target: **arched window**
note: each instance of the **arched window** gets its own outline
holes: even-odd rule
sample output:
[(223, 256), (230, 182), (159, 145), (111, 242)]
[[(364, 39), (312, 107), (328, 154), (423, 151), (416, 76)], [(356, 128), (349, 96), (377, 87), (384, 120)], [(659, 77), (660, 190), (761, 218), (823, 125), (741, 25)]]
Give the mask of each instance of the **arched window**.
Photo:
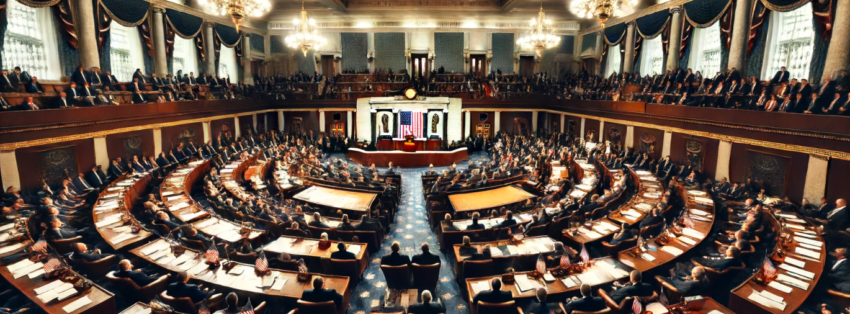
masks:
[(24, 71), (43, 80), (59, 80), (62, 75), (58, 56), (57, 33), (54, 21), (54, 17), (48, 7), (42, 8), (35, 8), (24, 5), (16, 1), (8, 1), (6, 11), (8, 24), (5, 35), (2, 56), (3, 66), (7, 69), (12, 69), (19, 66)]
[(664, 69), (663, 64), (664, 53), (661, 40), (661, 36), (657, 36), (654, 38), (648, 40), (644, 39), (640, 55), (641, 59), (640, 66), (640, 72), (642, 76), (649, 75), (663, 74)]
[(113, 21), (110, 27), (110, 48), (111, 72), (119, 82), (128, 82), (132, 81), (132, 76), (136, 69), (141, 69), (144, 75), (144, 68), (143, 53), (138, 29), (135, 27), (125, 27)]
[(175, 74), (182, 69), (182, 73), (187, 74), (191, 72), (199, 73), (197, 63), (197, 56), (193, 39), (184, 39), (179, 36), (175, 36), (174, 50), (172, 55), (173, 63), (173, 71)]
[(786, 66), (791, 78), (808, 78), (813, 52), (813, 45), (814, 37), (811, 2), (789, 12), (772, 12), (769, 22), (767, 52), (762, 69), (761, 78), (769, 81), (782, 66)]
[(705, 28), (695, 28), (693, 32), (694, 36), (692, 41), (693, 45), (690, 54), (688, 67), (695, 72), (699, 70), (703, 77), (712, 78), (716, 73), (720, 71), (721, 51), (721, 42), (719, 24), (716, 22), (712, 25)]
[(604, 73), (604, 77), (608, 77), (614, 72), (620, 74), (620, 70), (621, 60), (622, 57), (620, 53), (620, 44), (608, 47), (607, 56), (607, 60), (605, 69), (606, 73)]
[(236, 60), (235, 52), (233, 48), (229, 48), (222, 45), (221, 47), (219, 59), (220, 61), (218, 74), (221, 78), (226, 76), (230, 78), (230, 82), (235, 84), (238, 80)]

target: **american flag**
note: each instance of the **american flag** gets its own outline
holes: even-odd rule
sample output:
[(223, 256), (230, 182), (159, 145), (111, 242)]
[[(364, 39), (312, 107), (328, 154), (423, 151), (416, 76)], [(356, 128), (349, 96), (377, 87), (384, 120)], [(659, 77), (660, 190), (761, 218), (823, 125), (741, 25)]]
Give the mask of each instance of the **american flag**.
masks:
[(208, 305), (206, 300), (203, 300), (200, 305), (199, 309), (198, 310), (198, 314), (210, 314), (210, 309)]
[(47, 248), (47, 244), (45, 240), (42, 238), (41, 237), (31, 248), (32, 252), (46, 252)]
[(261, 252), (255, 263), (255, 266), (258, 271), (262, 273), (268, 270), (268, 262), (264, 252), (265, 251)]
[(249, 297), (247, 304), (241, 308), (241, 313), (239, 314), (254, 314), (254, 309), (250, 301), (250, 299)]
[(544, 257), (542, 253), (541, 253), (538, 258), (536, 264), (536, 270), (542, 275), (546, 273), (546, 262)]
[(580, 253), (580, 257), (583, 263), (587, 264), (589, 262), (590, 258), (589, 254), (586, 249), (586, 248), (583, 243), (582, 246), (582, 248)]
[(423, 129), (423, 113), (418, 111), (403, 111), (399, 113), (399, 130), (398, 134), (399, 138), (404, 139), (406, 135), (412, 134), (416, 138), (424, 138)]
[(688, 213), (685, 213), (684, 217), (683, 215), (683, 224), (688, 228), (693, 228), (695, 225), (695, 223)]
[(45, 273), (49, 273), (55, 270), (60, 266), (61, 266), (61, 261), (60, 263), (59, 259), (54, 257), (55, 258), (51, 258), (48, 262), (44, 264), (43, 268)]
[(208, 248), (205, 253), (205, 255), (208, 261), (212, 264), (214, 264), (218, 262), (219, 257), (219, 253), (215, 245), (215, 241), (213, 237), (211, 244)]
[(643, 307), (640, 301), (636, 296), (635, 299), (633, 301), (632, 309), (634, 314), (641, 314), (643, 311)]
[(302, 273), (306, 273), (308, 272), (308, 268), (305, 263), (303, 259), (299, 259), (298, 262), (298, 271)]
[(560, 266), (563, 268), (567, 268), (571, 266), (571, 263), (568, 255), (566, 254), (565, 254), (561, 256), (560, 262)]
[(777, 271), (773, 264), (769, 259), (770, 258), (766, 257), (764, 258), (763, 273), (763, 274), (765, 278), (771, 278), (775, 275), (776, 275)]

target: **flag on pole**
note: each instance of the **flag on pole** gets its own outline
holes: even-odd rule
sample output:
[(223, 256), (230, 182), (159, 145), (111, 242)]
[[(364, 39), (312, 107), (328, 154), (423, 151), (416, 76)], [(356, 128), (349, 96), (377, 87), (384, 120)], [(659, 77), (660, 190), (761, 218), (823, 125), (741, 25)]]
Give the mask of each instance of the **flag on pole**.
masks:
[(643, 311), (643, 307), (640, 301), (636, 296), (633, 301), (632, 309), (634, 314), (641, 314)]
[(249, 297), (247, 304), (241, 308), (241, 314), (254, 314), (254, 309), (250, 301), (250, 299)]
[(40, 238), (31, 248), (32, 252), (41, 252), (46, 253), (47, 248), (47, 244), (46, 241), (42, 238)]
[(763, 273), (764, 277), (766, 278), (770, 278), (776, 275), (777, 270), (776, 269), (773, 264), (767, 256), (764, 258)]
[(686, 212), (684, 216), (683, 217), (683, 224), (688, 228), (693, 228), (695, 225), (695, 223), (688, 213)]
[(404, 139), (408, 135), (412, 135), (416, 138), (424, 138), (423, 129), (424, 125), (423, 118), (423, 113), (418, 111), (401, 111), (399, 114), (399, 130), (398, 134), (399, 138)]
[(258, 271), (262, 273), (267, 271), (268, 269), (268, 261), (263, 250), (261, 252), (255, 263), (255, 266)]
[(203, 300), (200, 305), (199, 309), (198, 310), (198, 314), (210, 314), (210, 309), (208, 305), (206, 300)]
[(50, 273), (57, 269), (57, 268), (62, 265), (58, 258), (54, 257), (48, 261), (48, 262), (43, 265), (43, 268), (45, 273)]
[(211, 244), (208, 248), (205, 253), (205, 255), (210, 264), (216, 264), (218, 261), (219, 257), (219, 253), (215, 245), (215, 241), (213, 237)]
[(541, 253), (538, 257), (536, 264), (536, 270), (542, 275), (546, 273), (546, 262), (543, 253)]
[(560, 263), (561, 268), (569, 268), (571, 265), (571, 263), (568, 255), (566, 254), (565, 254), (561, 256)]
[(587, 264), (589, 262), (590, 258), (589, 253), (588, 253), (584, 244), (582, 244), (582, 248), (580, 253), (580, 257), (583, 263)]

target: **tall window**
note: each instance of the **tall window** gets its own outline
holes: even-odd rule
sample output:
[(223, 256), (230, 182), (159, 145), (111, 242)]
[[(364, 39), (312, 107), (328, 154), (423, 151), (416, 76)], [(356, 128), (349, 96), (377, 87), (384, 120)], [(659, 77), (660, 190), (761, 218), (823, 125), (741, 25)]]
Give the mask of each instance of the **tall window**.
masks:
[(229, 48), (222, 45), (221, 47), (219, 59), (220, 60), (219, 69), (218, 73), (220, 77), (228, 76), (232, 84), (238, 82), (236, 59), (235, 52), (233, 48)]
[(648, 75), (663, 74), (663, 61), (664, 53), (661, 41), (661, 36), (656, 36), (655, 38), (643, 41), (643, 46), (641, 49), (641, 53), (640, 72), (642, 76)]
[(703, 76), (710, 78), (720, 71), (721, 51), (721, 40), (720, 36), (719, 23), (716, 22), (712, 25), (705, 28), (696, 28), (694, 31), (693, 44), (689, 60), (689, 66), (694, 72), (700, 71)]
[(3, 65), (7, 69), (12, 69), (17, 66), (31, 75), (44, 80), (59, 80), (61, 76), (61, 69), (59, 64), (56, 29), (54, 23), (54, 18), (49, 8), (34, 8), (26, 6), (16, 1), (7, 1), (7, 16), (8, 24), (4, 40), (4, 50), (2, 54)]
[(174, 50), (172, 55), (173, 61), (173, 72), (176, 73), (181, 70), (185, 74), (189, 74), (189, 72), (193, 72), (198, 73), (197, 60), (197, 56), (193, 39), (184, 39), (179, 36), (175, 36)]
[(606, 63), (604, 77), (608, 77), (614, 72), (620, 74), (620, 70), (621, 60), (622, 57), (620, 53), (620, 44), (608, 47), (607, 56), (607, 61)]
[(136, 69), (141, 69), (144, 74), (144, 65), (142, 48), (138, 30), (134, 27), (125, 27), (113, 21), (110, 27), (110, 33), (111, 39), (110, 48), (111, 72), (119, 82), (128, 82), (132, 81), (132, 76)]
[(808, 78), (813, 52), (814, 33), (813, 28), (811, 3), (807, 3), (801, 7), (789, 12), (772, 12), (769, 24), (767, 54), (764, 59), (764, 64), (762, 74), (762, 79), (769, 79), (785, 65), (792, 78)]

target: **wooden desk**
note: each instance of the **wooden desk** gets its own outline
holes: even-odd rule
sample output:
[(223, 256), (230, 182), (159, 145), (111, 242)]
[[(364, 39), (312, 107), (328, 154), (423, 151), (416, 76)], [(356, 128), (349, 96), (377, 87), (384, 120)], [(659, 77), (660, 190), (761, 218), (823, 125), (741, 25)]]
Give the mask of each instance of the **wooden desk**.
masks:
[(127, 207), (133, 205), (145, 191), (152, 175), (150, 173), (141, 177), (135, 178), (125, 175), (111, 183), (106, 188), (102, 190), (92, 210), (92, 219), (100, 236), (116, 251), (128, 246), (138, 244), (154, 235), (151, 232), (142, 228), (137, 234), (133, 234), (128, 230), (130, 226), (124, 226), (123, 222), (119, 219), (113, 223), (109, 223), (112, 219), (119, 218), (122, 214), (128, 216), (133, 224), (138, 224), (131, 212), (132, 208)]
[(141, 311), (144, 311), (150, 309), (150, 305), (141, 302), (137, 302), (120, 312), (119, 314), (135, 314)]
[[(264, 251), (280, 254), (285, 252), (290, 254), (293, 259), (304, 258), (305, 260), (312, 259), (316, 262), (330, 259), (331, 254), (338, 251), (337, 245), (340, 241), (331, 240), (329, 248), (321, 250), (318, 246), (318, 240), (301, 238), (289, 236), (282, 236), (277, 239), (267, 244), (263, 248)], [(347, 250), (352, 251), (348, 248), (353, 245), (360, 245), (360, 250), (355, 255), (360, 267), (361, 276), (369, 263), (368, 244), (366, 243), (343, 242), (346, 246)], [(307, 245), (315, 245), (309, 253), (305, 253), (300, 250)], [(322, 273), (330, 273), (331, 269), (324, 269)], [(273, 258), (273, 256), (267, 256), (267, 258)], [(299, 241), (294, 244), (293, 241)]]
[(339, 189), (335, 189), (318, 186), (312, 186), (298, 193), (292, 198), (310, 203), (339, 209), (360, 212), (365, 212), (369, 210), (377, 195), (376, 193), (357, 192)]
[(475, 211), (484, 209), (495, 208), (524, 201), (536, 196), (516, 186), (506, 186), (489, 190), (465, 193), (447, 195), (453, 207), (455, 212), (460, 212)]
[[(41, 276), (36, 277), (32, 279), (25, 275), (17, 279), (15, 279), (6, 266), (10, 264), (4, 264), (0, 269), (0, 274), (19, 291), (28, 298), (35, 304), (41, 307), (46, 313), (53, 314), (90, 314), (113, 313), (117, 313), (115, 299), (112, 293), (95, 284), (92, 285), (92, 288), (78, 295), (62, 301), (53, 301), (45, 305), (38, 297), (34, 290), (58, 279), (46, 280)], [(70, 313), (62, 309), (67, 305), (84, 297), (88, 297), (92, 302), (75, 311)]]
[[(546, 245), (545, 243), (553, 244), (556, 240), (546, 236), (537, 236), (533, 237), (528, 237), (523, 239), (522, 242), (517, 245), (519, 250), (518, 254), (511, 254), (507, 248), (501, 249), (509, 245), (516, 245), (510, 240), (502, 240), (483, 242), (479, 242), (471, 243), (471, 246), (477, 249), (486, 245), (488, 245), (492, 248), (499, 248), (502, 253), (502, 255), (497, 256), (493, 254), (493, 258), (508, 257), (515, 257), (530, 256), (536, 259), (539, 254), (537, 251), (524, 249), (519, 247), (534, 244), (541, 244)], [(453, 248), (455, 259), (459, 263), (471, 256), (461, 255), (460, 250), (463, 244), (454, 244)], [(551, 252), (555, 249), (549, 249), (547, 244), (547, 250), (538, 250), (544, 252)]]

